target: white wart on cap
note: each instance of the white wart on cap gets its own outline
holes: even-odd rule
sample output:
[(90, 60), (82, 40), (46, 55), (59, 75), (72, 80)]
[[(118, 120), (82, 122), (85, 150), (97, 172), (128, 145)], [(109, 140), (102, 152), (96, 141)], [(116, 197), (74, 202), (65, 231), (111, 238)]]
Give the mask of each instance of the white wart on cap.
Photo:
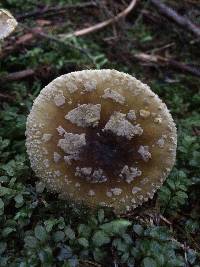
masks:
[(62, 198), (74, 200), (76, 202), (84, 202), (91, 206), (101, 205), (113, 207), (117, 214), (136, 207), (153, 196), (156, 191), (162, 184), (169, 173), (175, 161), (177, 136), (174, 122), (166, 106), (150, 88), (130, 75), (113, 70), (104, 70), (86, 70), (67, 74), (57, 78), (44, 88), (35, 100), (27, 121), (26, 138), (26, 145), (32, 167), (38, 177), (42, 179), (50, 191), (58, 192)]
[(17, 22), (13, 16), (12, 16), (10, 12), (4, 9), (0, 9), (0, 40), (5, 38), (11, 34), (15, 29), (18, 23)]

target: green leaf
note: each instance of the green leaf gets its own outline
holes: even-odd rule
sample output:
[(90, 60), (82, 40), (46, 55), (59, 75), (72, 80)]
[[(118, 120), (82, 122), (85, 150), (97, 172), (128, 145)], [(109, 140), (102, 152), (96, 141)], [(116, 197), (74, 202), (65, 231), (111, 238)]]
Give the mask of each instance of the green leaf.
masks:
[(158, 266), (154, 259), (150, 258), (151, 257), (147, 257), (143, 259), (143, 267), (158, 267)]
[(9, 180), (8, 176), (0, 176), (0, 183), (4, 183), (9, 181)]
[(5, 242), (0, 242), (0, 255), (3, 254), (7, 247), (7, 243)]
[(47, 232), (51, 232), (51, 231), (54, 225), (55, 226), (58, 222), (58, 220), (56, 219), (48, 219), (50, 220), (46, 220), (44, 223), (45, 227)]
[(100, 228), (106, 232), (109, 236), (111, 236), (122, 233), (124, 231), (128, 228), (127, 227), (131, 225), (131, 222), (127, 220), (121, 219), (117, 219), (119, 220), (115, 220), (108, 223), (106, 223), (100, 226)]
[(88, 225), (82, 224), (81, 223), (78, 227), (78, 232), (81, 237), (89, 238), (89, 237), (91, 233), (91, 229)]
[(129, 245), (133, 243), (133, 241), (130, 235), (126, 233), (125, 233), (121, 236), (127, 245), (128, 243)]
[(138, 248), (134, 247), (132, 247), (131, 250), (131, 254), (134, 258), (138, 258), (140, 255), (140, 250)]
[(1, 216), (4, 212), (4, 203), (2, 199), (0, 197), (0, 214)]
[(26, 236), (24, 239), (25, 245), (30, 248), (35, 248), (36, 247), (38, 242), (36, 238), (33, 236)]
[(144, 236), (149, 236), (153, 238), (158, 239), (162, 241), (168, 241), (170, 238), (170, 234), (167, 228), (163, 226), (153, 226), (145, 230), (144, 234), (146, 235)]
[(35, 236), (35, 237), (41, 241), (45, 241), (47, 237), (47, 233), (44, 227), (40, 225), (37, 225), (34, 230)]
[(112, 244), (118, 251), (123, 252), (127, 252), (128, 248), (128, 246), (126, 242), (120, 238), (117, 238), (113, 240)]
[(63, 261), (72, 257), (73, 253), (72, 254), (72, 249), (68, 246), (65, 245), (61, 247), (59, 252), (57, 256), (57, 258), (59, 261)]
[(125, 252), (122, 256), (121, 258), (121, 262), (124, 263), (126, 263), (129, 257), (129, 252)]
[(104, 219), (104, 210), (102, 209), (101, 208), (98, 212), (98, 219), (100, 223), (103, 223)]
[(190, 264), (194, 264), (197, 257), (197, 253), (192, 249), (188, 249), (187, 256), (187, 258), (190, 263)]
[(57, 231), (53, 234), (53, 238), (55, 242), (59, 242), (64, 240), (65, 234), (63, 231)]
[(83, 238), (80, 238), (77, 240), (79, 244), (85, 248), (89, 247), (89, 243), (87, 239), (82, 237)]
[(51, 264), (53, 259), (52, 254), (52, 249), (50, 247), (46, 246), (46, 247), (40, 249), (38, 253), (39, 258), (41, 262), (45, 264), (46, 265), (41, 265), (44, 266), (49, 266), (50, 262)]
[(141, 236), (143, 234), (144, 230), (142, 226), (138, 224), (134, 224), (136, 225), (133, 225), (133, 231), (139, 236)]
[(16, 195), (14, 199), (15, 199), (16, 204), (15, 205), (16, 208), (18, 208), (22, 206), (24, 202), (23, 195), (19, 194), (17, 195)]
[(171, 266), (181, 267), (185, 267), (185, 262), (183, 258), (181, 260), (180, 256), (179, 258), (176, 258), (170, 259), (169, 264), (170, 262)]
[(104, 257), (105, 259), (107, 254), (105, 251), (98, 249), (100, 248), (95, 248), (95, 250), (93, 252), (93, 256), (95, 261), (99, 262), (103, 261)]
[(20, 204), (23, 203), (23, 196), (21, 194), (17, 194), (19, 195), (15, 195), (17, 196), (14, 198), (16, 202), (16, 203)]
[(176, 195), (181, 198), (186, 199), (188, 198), (188, 196), (185, 192), (181, 191), (177, 191), (179, 192), (176, 192)]
[(175, 190), (176, 188), (176, 186), (173, 180), (168, 179), (167, 182), (167, 183), (169, 186), (171, 190)]
[(3, 229), (1, 234), (2, 234), (3, 237), (6, 237), (11, 233), (16, 231), (16, 229), (11, 227), (7, 227)]
[(110, 241), (110, 239), (108, 235), (103, 231), (100, 230), (95, 233), (94, 234), (92, 238), (92, 240), (95, 246), (98, 247), (103, 246), (101, 245), (108, 244)]
[(66, 237), (71, 240), (74, 240), (75, 238), (75, 233), (72, 229), (71, 227), (67, 226), (65, 230)]
[(0, 196), (11, 195), (16, 193), (16, 190), (11, 189), (3, 186), (0, 186)]

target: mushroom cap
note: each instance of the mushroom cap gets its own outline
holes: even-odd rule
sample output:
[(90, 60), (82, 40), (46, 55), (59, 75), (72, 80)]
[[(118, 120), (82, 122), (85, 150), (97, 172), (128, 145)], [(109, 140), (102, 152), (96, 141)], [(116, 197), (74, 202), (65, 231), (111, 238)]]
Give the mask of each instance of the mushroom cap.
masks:
[(11, 34), (15, 29), (18, 23), (17, 22), (13, 16), (12, 16), (10, 12), (4, 9), (0, 9), (0, 40), (5, 38)]
[(156, 94), (151, 91), (149, 87), (130, 75), (114, 70), (104, 69), (102, 70), (84, 70), (63, 75), (54, 80), (43, 89), (35, 100), (27, 120), (26, 137), (26, 145), (31, 165), (37, 176), (42, 179), (50, 191), (57, 192), (62, 198), (85, 203), (92, 207), (98, 205), (113, 207), (118, 214), (134, 208), (151, 198), (164, 181), (173, 166), (175, 161), (177, 138), (175, 124), (166, 106)]

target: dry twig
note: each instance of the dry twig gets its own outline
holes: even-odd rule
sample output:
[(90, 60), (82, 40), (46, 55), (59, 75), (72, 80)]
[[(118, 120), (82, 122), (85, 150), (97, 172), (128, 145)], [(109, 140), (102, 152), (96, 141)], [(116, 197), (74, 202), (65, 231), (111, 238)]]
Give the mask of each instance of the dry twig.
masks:
[(172, 224), (170, 221), (161, 214), (159, 214), (160, 219), (166, 223), (171, 226)]
[(192, 22), (189, 18), (185, 17), (184, 17), (180, 15), (174, 10), (170, 7), (163, 3), (159, 0), (150, 0), (153, 5), (157, 8), (160, 13), (172, 20), (181, 27), (193, 33), (194, 34), (199, 38), (200, 36), (200, 27), (199, 27)]
[(132, 0), (129, 5), (128, 7), (118, 14), (112, 18), (108, 19), (109, 20), (104, 21), (92, 26), (79, 30), (76, 31), (70, 34), (66, 35), (65, 34), (65, 38), (69, 38), (73, 36), (77, 36), (76, 37), (88, 34), (92, 32), (98, 31), (99, 30), (109, 25), (118, 21), (122, 18), (127, 16), (132, 10), (135, 6), (136, 4), (136, 0)]
[[(12, 72), (1, 76), (0, 79), (0, 87), (7, 83), (8, 82), (17, 81), (27, 79), (27, 80), (32, 82), (35, 78), (38, 78), (40, 80), (45, 81), (52, 80), (52, 79), (57, 77), (59, 72), (60, 76), (61, 75), (67, 72), (68, 72), (68, 66), (64, 67), (58, 71), (55, 67), (48, 65), (47, 65), (38, 66), (38, 67), (34, 69), (26, 69), (15, 72)], [(29, 78), (31, 77), (32, 79)], [(1, 94), (0, 96), (1, 98)]]
[(13, 81), (20, 80), (26, 78), (27, 78), (34, 75), (35, 73), (36, 72), (32, 69), (28, 69), (24, 70), (11, 73), (1, 77), (0, 80), (1, 81), (7, 82), (8, 81)]
[(152, 55), (144, 53), (138, 53), (134, 55), (135, 58), (141, 61), (146, 62), (155, 63), (161, 65), (165, 65), (170, 66), (183, 72), (186, 72), (198, 77), (200, 77), (200, 69), (196, 67), (191, 66), (175, 60), (157, 55)]

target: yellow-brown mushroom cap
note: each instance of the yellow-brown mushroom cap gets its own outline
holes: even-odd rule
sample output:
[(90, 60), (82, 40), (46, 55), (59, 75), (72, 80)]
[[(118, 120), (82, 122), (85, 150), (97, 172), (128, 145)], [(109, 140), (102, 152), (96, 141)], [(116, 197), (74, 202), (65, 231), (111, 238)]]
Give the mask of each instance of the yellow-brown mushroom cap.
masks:
[(13, 32), (17, 25), (17, 21), (15, 19), (11, 14), (10, 12), (4, 9), (0, 9), (0, 40), (5, 38), (11, 34)]
[(27, 119), (26, 140), (27, 151), (30, 159), (31, 165), (37, 176), (43, 180), (49, 190), (59, 193), (62, 198), (71, 199), (78, 202), (82, 201), (91, 206), (101, 205), (113, 207), (115, 211), (120, 213), (135, 207), (152, 198), (156, 190), (160, 187), (170, 171), (175, 161), (177, 136), (174, 122), (166, 106), (150, 88), (130, 75), (113, 70), (86, 70), (67, 74), (59, 77), (46, 86), (35, 100), (31, 111)]

